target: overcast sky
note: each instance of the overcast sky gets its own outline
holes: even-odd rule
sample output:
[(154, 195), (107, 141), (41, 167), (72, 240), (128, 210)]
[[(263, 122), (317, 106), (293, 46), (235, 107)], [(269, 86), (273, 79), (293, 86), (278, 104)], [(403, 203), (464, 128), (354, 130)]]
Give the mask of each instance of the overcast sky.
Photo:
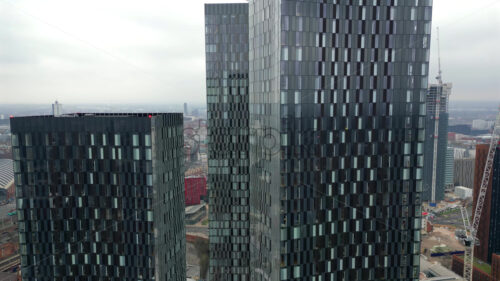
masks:
[[(51, 103), (57, 99), (63, 103), (158, 103), (205, 102), (204, 30), (203, 0), (150, 0), (146, 1), (114, 0), (91, 0), (79, 1), (57, 0), (0, 0), (0, 103)], [(443, 79), (454, 84), (451, 100), (491, 100), (500, 101), (500, 0), (434, 0), (433, 25), (440, 26)], [(432, 82), (437, 72), (437, 46), (433, 30), (430, 77)]]

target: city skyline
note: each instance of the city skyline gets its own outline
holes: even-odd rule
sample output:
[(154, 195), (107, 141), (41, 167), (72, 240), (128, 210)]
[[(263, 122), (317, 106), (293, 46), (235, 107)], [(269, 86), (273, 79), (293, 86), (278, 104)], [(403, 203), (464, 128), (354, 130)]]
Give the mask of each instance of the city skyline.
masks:
[(0, 0), (0, 43), (0, 83), (0, 158), (11, 166), (0, 166), (0, 273), (17, 271), (15, 280), (52, 280), (237, 281), (368, 281), (382, 280), (417, 281), (432, 277), (468, 281), (500, 279), (500, 123), (500, 60), (495, 47), (500, 44), (500, 0), (385, 0), (234, 0), (150, 1), (141, 4), (128, 0), (71, 2), (60, 0)]
[[(5, 44), (0, 49), (0, 75), (2, 103), (51, 103), (56, 99), (65, 104), (87, 102), (95, 103), (124, 101), (130, 103), (146, 100), (151, 103), (167, 100), (178, 103), (204, 100), (204, 81), (203, 3), (208, 1), (198, 0), (189, 4), (154, 1), (139, 7), (131, 2), (89, 2), (79, 5), (56, 0), (40, 3), (25, 0), (14, 2), (6, 1), (0, 2), (0, 37)], [(494, 54), (496, 45), (500, 44), (500, 37), (490, 35), (500, 33), (497, 15), (500, 11), (500, 3), (486, 0), (476, 1), (472, 9), (465, 0), (439, 0), (434, 3), (433, 29), (439, 25), (441, 29), (441, 49), (444, 81), (454, 83), (455, 87), (452, 100), (481, 100), (500, 101), (498, 93), (500, 61)], [(433, 82), (437, 72), (437, 43), (433, 35), (431, 49), (429, 80)], [(87, 14), (92, 14), (92, 21), (86, 21)], [(243, 2), (239, 1), (209, 1), (214, 2)]]

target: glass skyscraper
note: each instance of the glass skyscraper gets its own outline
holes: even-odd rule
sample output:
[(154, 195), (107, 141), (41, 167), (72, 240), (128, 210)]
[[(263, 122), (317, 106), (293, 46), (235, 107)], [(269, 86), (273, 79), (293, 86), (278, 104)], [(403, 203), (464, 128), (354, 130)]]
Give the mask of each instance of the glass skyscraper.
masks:
[(497, 146), (492, 170), (491, 178), (491, 202), (489, 203), (490, 207), (490, 214), (488, 246), (488, 258), (487, 260), (490, 264), (492, 261), (492, 255), (500, 253), (500, 187), (500, 146)]
[(248, 53), (248, 4), (206, 4), (205, 9), (207, 109), (208, 117), (207, 136), (209, 140), (208, 157), (209, 231), (210, 254), (209, 281), (249, 281), (249, 140), (248, 75), (249, 64)]
[(448, 189), (452, 190), (454, 187), (454, 148), (450, 147), (447, 147), (445, 165), (445, 188)]
[[(209, 152), (211, 273), (210, 280), (418, 280), (419, 268), (422, 182), (423, 176), (427, 83), (432, 7), (432, 0), (358, 0), (292, 1), (250, 0), (248, 7), (248, 32), (245, 26), (246, 4), (206, 5), (207, 92), (210, 146)], [(248, 94), (248, 101), (242, 102), (241, 93)], [(248, 216), (250, 225), (241, 223)], [(249, 169), (241, 169), (240, 164), (249, 165)], [(243, 163), (237, 155), (246, 155)], [(240, 180), (249, 176), (244, 185)], [(248, 44), (248, 50), (240, 46)]]
[(250, 280), (418, 280), (419, 268), (424, 127), (431, 23), (432, 0), (366, 0), (284, 1), (250, 0), (249, 5), (249, 54), (250, 166)]
[[(437, 141), (436, 169), (435, 201), (438, 202), (444, 200), (445, 186), (447, 185), (446, 178), (447, 169), (446, 164), (448, 141), (448, 122), (449, 116), (448, 112), (449, 98), (452, 88), (452, 83), (446, 83), (442, 85), (436, 84), (430, 85), (426, 99), (426, 108), (427, 112), (426, 121), (426, 132), (424, 158), (424, 185), (422, 197), (423, 201), (432, 201), (432, 187), (434, 163), (434, 149), (435, 141)], [(436, 139), (435, 135), (435, 127), (437, 122), (438, 126), (438, 134)], [(436, 111), (439, 110), (439, 118), (436, 122)]]
[(145, 280), (186, 281), (184, 210), (183, 147), (183, 114), (70, 114), (57, 117), (51, 116), (21, 117), (11, 119), (11, 123), (22, 276), (23, 280), (112, 280), (119, 281)]

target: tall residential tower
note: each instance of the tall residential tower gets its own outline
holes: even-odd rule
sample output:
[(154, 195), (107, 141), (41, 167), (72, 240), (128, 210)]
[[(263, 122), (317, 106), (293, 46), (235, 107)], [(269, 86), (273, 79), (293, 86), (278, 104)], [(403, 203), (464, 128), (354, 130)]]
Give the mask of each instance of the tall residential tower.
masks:
[[(248, 34), (245, 28), (246, 4), (230, 5), (206, 5), (207, 91), (211, 153), (209, 157), (210, 209), (211, 279), (216, 280), (418, 280), (419, 264), (424, 131), (432, 5), (432, 1), (358, 0), (354, 1), (324, 0), (283, 1), (251, 0), (248, 6)], [(249, 211), (250, 228), (242, 219)], [(248, 101), (242, 101), (242, 92), (248, 95)]]
[(249, 57), (250, 129), (250, 260), (251, 280), (418, 280), (419, 268), (424, 126), (431, 23), (432, 1), (361, 0), (351, 1), (328, 0), (284, 1), (251, 0), (249, 4)]
[(209, 221), (210, 258), (209, 281), (249, 281), (249, 275), (249, 144), (248, 73), (249, 66), (248, 51), (248, 4), (205, 4), (207, 112), (208, 112), (207, 136), (209, 140), (208, 153), (208, 167)]
[(24, 281), (45, 280), (95, 280), (134, 281), (138, 280), (185, 281), (184, 183), (183, 178), (183, 114), (70, 114), (72, 115), (24, 117), (11, 119), (12, 140), (16, 191), (22, 277)]
[[(424, 201), (438, 202), (444, 199), (444, 194), (446, 183), (446, 168), (448, 129), (448, 110), (449, 98), (452, 88), (452, 83), (445, 83), (443, 84), (434, 84), (430, 85), (426, 98), (426, 105), (427, 113), (425, 121), (425, 126), (426, 133), (424, 149), (424, 185), (422, 197)], [(435, 181), (434, 201), (432, 197), (433, 180), (435, 177)], [(435, 176), (432, 174), (435, 168)], [(436, 155), (434, 151), (436, 148)]]

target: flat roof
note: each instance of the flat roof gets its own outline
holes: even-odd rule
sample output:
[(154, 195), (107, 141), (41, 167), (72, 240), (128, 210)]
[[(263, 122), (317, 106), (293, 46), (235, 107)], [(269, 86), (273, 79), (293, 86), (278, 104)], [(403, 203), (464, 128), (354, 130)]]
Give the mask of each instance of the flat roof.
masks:
[(15, 116), (10, 118), (31, 118), (35, 117), (40, 118), (61, 118), (82, 117), (149, 117), (163, 115), (170, 115), (183, 114), (181, 113), (160, 113), (156, 112), (156, 113), (151, 112), (147, 113), (127, 113), (124, 112), (120, 113), (67, 113), (56, 116), (52, 115), (44, 115), (22, 116)]
[(0, 219), (2, 219), (8, 217), (8, 212), (9, 214), (12, 210), (16, 210), (16, 203), (14, 202), (10, 202), (12, 203), (1, 205), (0, 206)]
[(10, 281), (14, 281), (18, 280), (17, 277), (18, 277), (18, 273), (0, 272), (0, 280)]
[(0, 159), (0, 188), (5, 188), (11, 184), (14, 179), (13, 166), (13, 161), (10, 159)]
[(458, 275), (454, 272), (446, 268), (440, 264), (438, 263), (432, 263), (421, 256), (420, 259), (420, 272), (433, 275), (433, 276), (426, 279), (425, 280), (456, 280), (465, 281), (462, 277)]
[(205, 204), (201, 204), (197, 205), (189, 206), (185, 207), (185, 213), (188, 214), (192, 214), (197, 212), (201, 209), (205, 207)]

